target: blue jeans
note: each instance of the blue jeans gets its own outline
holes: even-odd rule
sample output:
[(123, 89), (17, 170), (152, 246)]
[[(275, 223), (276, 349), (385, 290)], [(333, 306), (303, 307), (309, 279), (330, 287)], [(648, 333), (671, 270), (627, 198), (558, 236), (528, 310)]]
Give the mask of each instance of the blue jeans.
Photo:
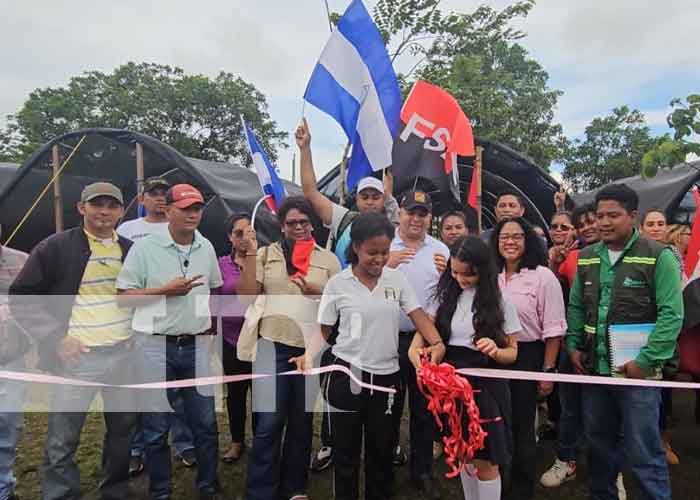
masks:
[[(185, 416), (180, 413), (173, 413), (171, 416), (171, 441), (176, 454), (180, 457), (185, 451), (194, 449), (194, 444), (192, 432), (185, 421)], [(145, 445), (142, 420), (139, 418), (137, 429), (132, 442), (131, 453), (132, 456), (142, 457), (145, 453)], [(176, 407), (182, 407), (182, 399), (181, 390), (175, 388)]]
[[(5, 380), (0, 380), (0, 500), (7, 500), (13, 491), (16, 481), (12, 468), (16, 458), (16, 450), (23, 426), (23, 414), (22, 409), (26, 392), (26, 386), (20, 382)], [(1, 370), (16, 371), (23, 371), (25, 367), (23, 358), (12, 362), (0, 367)]]
[(584, 422), (585, 433), (590, 447), (588, 464), (589, 468), (590, 496), (592, 500), (617, 499), (616, 478), (624, 465), (631, 469), (639, 483), (643, 499), (663, 500), (671, 498), (671, 492), (668, 469), (659, 431), (659, 410), (661, 398), (659, 389), (651, 388), (615, 388), (608, 386), (587, 385), (582, 387)]
[[(146, 457), (146, 464), (150, 478), (150, 498), (154, 500), (169, 499), (172, 493), (172, 469), (170, 447), (168, 443), (168, 435), (172, 421), (172, 411), (181, 412), (193, 433), (195, 454), (198, 463), (196, 484), (200, 492), (211, 494), (218, 491), (218, 436), (213, 387), (192, 387), (188, 388), (143, 391), (142, 404), (142, 418)], [(141, 374), (145, 381), (180, 380), (208, 376), (210, 356), (209, 343), (213, 338), (202, 336), (188, 343), (178, 344), (166, 341), (164, 336), (138, 335), (137, 349), (141, 354)], [(175, 398), (178, 391), (183, 398)]]
[[(583, 435), (583, 418), (581, 404), (581, 385), (568, 383), (559, 383), (558, 388), (561, 410), (558, 431), (558, 450), (557, 455), (560, 460), (568, 462), (577, 460), (579, 448)], [(564, 349), (560, 355), (559, 366), (559, 372), (566, 374), (573, 374), (574, 372), (569, 355)]]
[[(314, 379), (300, 375), (253, 379), (252, 395), (255, 426), (253, 443), (248, 455), (246, 490), (245, 500), (277, 500), (306, 492), (312, 440), (312, 413), (306, 411), (306, 403), (315, 401), (315, 391), (306, 391), (307, 378), (310, 385)], [(304, 349), (259, 339), (256, 360), (253, 366), (253, 373), (281, 373), (294, 369), (288, 359), (304, 354)]]
[[(130, 445), (136, 423), (135, 396), (131, 390), (109, 387), (86, 387), (61, 385), (53, 387), (51, 410), (48, 417), (48, 427), (45, 450), (45, 461), (43, 485), (43, 500), (63, 500), (80, 498), (80, 479), (78, 467), (74, 459), (89, 406), (97, 393), (101, 392), (104, 404), (104, 418), (106, 426), (102, 454), (103, 481), (99, 484), (102, 500), (118, 500), (129, 497), (128, 481), (129, 473)], [(131, 363), (132, 352), (124, 343), (120, 346), (100, 348), (93, 347), (90, 352), (83, 353), (75, 366), (63, 368), (62, 376), (109, 384), (122, 384), (132, 382), (133, 367)]]

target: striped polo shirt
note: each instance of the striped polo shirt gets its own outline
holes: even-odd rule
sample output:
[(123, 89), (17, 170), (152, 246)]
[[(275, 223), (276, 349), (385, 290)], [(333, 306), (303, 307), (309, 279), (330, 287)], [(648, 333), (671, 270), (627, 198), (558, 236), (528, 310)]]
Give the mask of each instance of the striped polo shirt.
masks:
[(89, 347), (113, 345), (128, 339), (132, 334), (130, 326), (132, 310), (117, 307), (116, 298), (116, 279), (122, 267), (122, 252), (116, 232), (110, 239), (100, 239), (85, 231), (89, 244), (91, 254), (84, 272), (69, 323), (68, 335), (77, 339)]

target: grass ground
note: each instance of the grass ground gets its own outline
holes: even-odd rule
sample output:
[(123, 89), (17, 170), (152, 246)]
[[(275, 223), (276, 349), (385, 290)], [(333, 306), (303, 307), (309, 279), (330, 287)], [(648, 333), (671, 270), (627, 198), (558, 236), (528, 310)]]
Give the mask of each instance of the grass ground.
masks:
[[(681, 460), (681, 464), (671, 468), (673, 496), (678, 499), (700, 499), (700, 426), (695, 425), (693, 393), (679, 390), (675, 395), (674, 412), (673, 445)], [(27, 413), (25, 420), (25, 429), (18, 453), (16, 472), (18, 479), (17, 493), (22, 500), (40, 500), (41, 476), (40, 472), (46, 429), (46, 413)], [(103, 432), (103, 422), (100, 414), (94, 413), (87, 419), (77, 457), (80, 467), (83, 499), (99, 499), (97, 491), (100, 475), (101, 447)], [(244, 482), (246, 456), (244, 455), (239, 463), (231, 465), (221, 463), (219, 471), (224, 493), (223, 498), (230, 500), (241, 500)], [(551, 500), (555, 499), (580, 500), (587, 498), (585, 464), (581, 464), (579, 478), (555, 490), (546, 490), (538, 486), (536, 499)], [(195, 470), (185, 468), (178, 462), (174, 462), (174, 499), (197, 499), (194, 483)], [(331, 472), (327, 470), (321, 473), (311, 475), (310, 498), (317, 500), (330, 498), (330, 486)], [(407, 500), (421, 497), (413, 489), (409, 480), (407, 467), (399, 467), (396, 476), (396, 500)], [(554, 442), (543, 440), (538, 448), (538, 472), (543, 472), (552, 462), (554, 455)], [(444, 499), (462, 499), (459, 479), (453, 480), (442, 480), (440, 484)], [(138, 500), (147, 500), (147, 479), (145, 474), (133, 480), (131, 499)], [(227, 445), (227, 426), (224, 413), (219, 413), (219, 424), (222, 449)], [(630, 499), (638, 498), (631, 487), (631, 475), (627, 473), (626, 478)], [(442, 475), (447, 470), (441, 461), (437, 472)], [(403, 442), (407, 441), (406, 431), (407, 426), (405, 421)]]

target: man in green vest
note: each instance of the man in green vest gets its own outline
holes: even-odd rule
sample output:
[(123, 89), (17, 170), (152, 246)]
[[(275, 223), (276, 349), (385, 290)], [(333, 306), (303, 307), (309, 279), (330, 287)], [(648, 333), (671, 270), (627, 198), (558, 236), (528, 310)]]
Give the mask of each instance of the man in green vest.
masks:
[[(601, 189), (596, 196), (596, 214), (601, 241), (582, 250), (579, 257), (577, 272), (570, 294), (566, 345), (577, 373), (644, 379), (660, 379), (661, 367), (673, 356), (683, 319), (682, 287), (677, 263), (670, 249), (641, 237), (635, 227), (638, 203), (638, 195), (625, 184), (614, 184)], [(592, 499), (617, 499), (616, 477), (623, 466), (628, 466), (638, 478), (644, 498), (659, 500), (672, 498), (668, 470), (659, 430), (660, 389), (595, 385), (584, 385), (582, 391), (585, 435), (589, 443), (590, 455), (589, 459), (590, 493)], [(646, 342), (634, 359), (618, 366), (611, 355), (610, 326), (631, 324), (653, 324)]]

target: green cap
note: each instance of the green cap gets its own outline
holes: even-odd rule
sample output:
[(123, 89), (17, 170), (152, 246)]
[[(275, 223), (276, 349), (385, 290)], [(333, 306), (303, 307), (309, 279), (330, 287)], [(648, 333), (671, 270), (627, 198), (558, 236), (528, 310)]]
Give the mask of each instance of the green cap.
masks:
[(119, 188), (108, 182), (96, 182), (86, 186), (83, 190), (81, 196), (81, 202), (87, 202), (101, 196), (107, 196), (113, 198), (123, 205), (124, 203), (122, 194)]

